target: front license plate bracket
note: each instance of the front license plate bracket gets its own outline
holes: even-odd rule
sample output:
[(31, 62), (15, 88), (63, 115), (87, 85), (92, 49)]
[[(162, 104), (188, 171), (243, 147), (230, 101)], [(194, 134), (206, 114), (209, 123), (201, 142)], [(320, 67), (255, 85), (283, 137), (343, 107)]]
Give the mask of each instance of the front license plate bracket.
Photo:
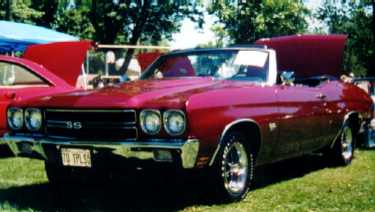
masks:
[(87, 149), (71, 148), (62, 148), (61, 151), (61, 158), (63, 166), (80, 167), (86, 167), (91, 168), (92, 166), (92, 164), (91, 151)]

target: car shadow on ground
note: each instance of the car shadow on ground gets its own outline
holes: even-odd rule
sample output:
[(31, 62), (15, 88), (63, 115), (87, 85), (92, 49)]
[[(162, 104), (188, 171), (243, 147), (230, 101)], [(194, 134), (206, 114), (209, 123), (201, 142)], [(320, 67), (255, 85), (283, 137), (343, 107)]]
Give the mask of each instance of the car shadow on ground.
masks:
[[(150, 174), (137, 174), (126, 179), (126, 181), (118, 184), (111, 183), (82, 185), (78, 186), (74, 185), (62, 185), (55, 187), (48, 184), (29, 185), (4, 189), (0, 189), (0, 204), (7, 204), (22, 209), (32, 209), (44, 211), (134, 211), (148, 211), (152, 210), (173, 211), (179, 210), (189, 206), (198, 205), (209, 205), (221, 203), (211, 199), (216, 199), (205, 188), (205, 183), (199, 178), (195, 178), (165, 174), (162, 176)], [(300, 177), (314, 171), (329, 167), (323, 158), (317, 155), (312, 155), (264, 166), (258, 168), (253, 189), (256, 189), (280, 182)]]
[(12, 157), (13, 155), (13, 154), (7, 145), (3, 144), (0, 144), (0, 160), (1, 158), (5, 158)]

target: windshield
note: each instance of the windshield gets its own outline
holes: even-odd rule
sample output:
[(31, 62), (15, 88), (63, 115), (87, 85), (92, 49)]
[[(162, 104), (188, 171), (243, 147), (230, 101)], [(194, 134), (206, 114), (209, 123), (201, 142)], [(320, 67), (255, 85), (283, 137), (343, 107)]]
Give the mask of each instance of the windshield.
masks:
[(265, 82), (267, 81), (268, 69), (268, 52), (259, 50), (214, 50), (209, 51), (194, 51), (186, 53), (181, 53), (172, 54), (161, 57), (143, 74), (142, 79), (159, 79), (175, 77), (191, 77), (195, 76), (206, 77), (213, 77), (219, 79), (246, 80), (250, 81)]

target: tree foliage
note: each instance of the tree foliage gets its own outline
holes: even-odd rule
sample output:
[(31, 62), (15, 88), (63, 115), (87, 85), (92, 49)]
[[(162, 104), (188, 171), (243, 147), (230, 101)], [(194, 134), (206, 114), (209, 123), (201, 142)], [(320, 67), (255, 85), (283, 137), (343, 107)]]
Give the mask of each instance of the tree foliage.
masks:
[[(0, 19), (11, 19), (18, 22), (29, 23), (35, 23), (35, 20), (38, 19), (42, 18), (43, 14), (43, 12), (37, 10), (32, 8), (31, 6), (33, 1), (29, 0), (0, 0)], [(10, 13), (8, 18), (7, 12)]]
[[(94, 36), (94, 40), (104, 43), (115, 43), (120, 42), (134, 45), (141, 41), (145, 43), (155, 44), (165, 39), (170, 39), (172, 34), (179, 30), (181, 22), (185, 17), (193, 19), (202, 25), (203, 21), (202, 16), (202, 9), (200, 1), (170, 1), (166, 0), (162, 1), (156, 0), (119, 0), (115, 1), (97, 0), (93, 0), (91, 4), (90, 19), (95, 29)], [(128, 49), (125, 58), (125, 62), (121, 69), (124, 73), (127, 68), (135, 49)]]
[(223, 29), (227, 32), (232, 42), (237, 43), (252, 43), (258, 38), (293, 34), (306, 32), (307, 26), (306, 18), (309, 14), (309, 10), (304, 5), (302, 0), (248, 0), (244, 1), (236, 0), (217, 0), (212, 2), (208, 9), (209, 13), (217, 16), (219, 20), (217, 24), (220, 26), (215, 28), (219, 38), (223, 35)]
[(88, 39), (95, 40), (94, 37), (95, 30), (93, 25), (89, 17), (90, 13), (91, 6), (89, 1), (84, 2), (82, 1), (78, 1), (72, 5), (70, 1), (60, 2), (55, 15), (55, 19), (52, 24), (51, 27), (59, 31), (74, 35), (79, 37), (82, 39)]
[[(54, 28), (60, 31), (76, 35), (84, 39), (92, 39), (100, 43), (110, 44), (119, 43), (136, 44), (139, 42), (150, 44), (156, 44), (161, 41), (171, 38), (172, 34), (180, 29), (181, 21), (185, 18), (189, 18), (197, 22), (200, 27), (203, 23), (203, 3), (199, 0), (192, 1), (148, 0), (78, 0), (74, 1), (68, 0), (14, 0), (11, 7), (12, 19), (19, 22), (34, 23), (38, 25)], [(0, 18), (5, 18), (5, 12), (9, 10), (6, 4), (7, 0), (0, 0)], [(130, 48), (125, 55), (125, 63), (121, 70), (126, 70), (134, 51)]]
[(374, 13), (373, 7), (374, 1), (364, 0), (342, 0), (338, 1), (332, 0), (325, 0), (324, 2), (317, 12), (316, 16), (326, 24), (330, 33), (338, 33), (347, 34), (349, 38), (344, 59), (344, 69), (348, 72), (352, 72), (356, 75), (366, 75), (366, 73), (370, 75), (375, 75), (375, 50), (374, 35), (375, 31), (373, 19)]

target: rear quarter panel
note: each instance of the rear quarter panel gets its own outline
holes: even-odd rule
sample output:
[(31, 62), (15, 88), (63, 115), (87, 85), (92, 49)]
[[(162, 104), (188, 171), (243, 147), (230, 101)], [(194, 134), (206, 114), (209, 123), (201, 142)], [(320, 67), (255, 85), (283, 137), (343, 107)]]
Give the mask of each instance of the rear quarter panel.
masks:
[(352, 84), (346, 83), (341, 83), (337, 85), (341, 88), (342, 92), (342, 98), (346, 105), (349, 111), (354, 111), (362, 113), (371, 113), (372, 109), (372, 100), (371, 98), (365, 91), (358, 87)]
[(340, 81), (333, 81), (322, 86), (322, 91), (326, 96), (326, 100), (327, 104), (325, 108), (325, 113), (328, 117), (330, 121), (331, 134), (331, 138), (329, 142), (332, 143), (332, 140), (336, 137), (344, 122), (347, 115), (354, 112), (362, 115), (362, 117), (369, 118), (372, 112), (372, 101), (369, 95), (361, 89), (356, 86), (352, 84), (347, 83), (343, 83)]

